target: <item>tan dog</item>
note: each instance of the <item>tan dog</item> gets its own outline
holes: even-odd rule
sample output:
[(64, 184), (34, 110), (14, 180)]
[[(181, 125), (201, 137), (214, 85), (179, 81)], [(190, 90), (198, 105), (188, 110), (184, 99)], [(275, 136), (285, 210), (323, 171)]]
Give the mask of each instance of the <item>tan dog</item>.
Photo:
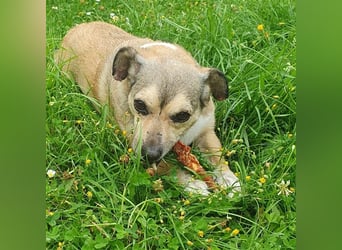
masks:
[[(192, 143), (208, 156), (210, 160), (216, 167), (214, 173), (216, 182), (223, 187), (234, 186), (235, 191), (240, 189), (239, 181), (220, 157), (221, 144), (214, 131), (215, 121), (215, 107), (210, 95), (219, 100), (227, 99), (228, 94), (227, 81), (223, 73), (216, 69), (202, 67), (180, 46), (168, 43), (135, 37), (112, 25), (101, 22), (92, 22), (78, 25), (70, 30), (64, 38), (60, 49), (56, 54), (56, 61), (62, 65), (62, 70), (72, 76), (84, 93), (95, 98), (103, 105), (109, 105), (116, 121), (122, 130), (131, 132), (130, 141), (133, 149), (145, 155), (150, 163), (159, 162), (172, 148), (178, 140), (186, 144)], [(185, 186), (187, 191), (197, 192), (205, 195), (209, 193), (207, 186), (202, 180), (194, 180), (190, 174), (182, 170), (178, 170), (179, 181)]]

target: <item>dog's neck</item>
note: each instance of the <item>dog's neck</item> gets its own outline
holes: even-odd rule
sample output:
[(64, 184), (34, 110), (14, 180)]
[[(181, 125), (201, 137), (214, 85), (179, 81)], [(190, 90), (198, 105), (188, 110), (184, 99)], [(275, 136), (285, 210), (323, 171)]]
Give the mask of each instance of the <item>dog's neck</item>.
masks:
[(211, 127), (213, 122), (213, 117), (212, 119), (211, 115), (201, 115), (197, 121), (192, 125), (180, 139), (181, 142), (187, 145), (190, 145), (197, 137), (201, 135), (203, 131), (209, 128), (207, 127)]

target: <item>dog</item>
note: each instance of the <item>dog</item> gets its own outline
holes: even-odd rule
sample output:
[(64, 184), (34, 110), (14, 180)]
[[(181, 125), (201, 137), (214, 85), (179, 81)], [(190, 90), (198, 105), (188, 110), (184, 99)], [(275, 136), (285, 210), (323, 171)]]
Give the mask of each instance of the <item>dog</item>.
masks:
[[(220, 152), (221, 144), (214, 130), (215, 126), (215, 107), (212, 97), (220, 101), (228, 98), (228, 82), (224, 74), (217, 69), (201, 67), (185, 49), (178, 45), (134, 36), (113, 25), (103, 22), (91, 22), (77, 25), (68, 31), (61, 43), (61, 47), (55, 55), (56, 62), (61, 66), (61, 70), (76, 81), (83, 93), (96, 99), (101, 105), (108, 105), (116, 122), (122, 130), (127, 131), (129, 141), (133, 149), (146, 157), (149, 163), (159, 163), (164, 156), (170, 151), (177, 141), (198, 147), (201, 152), (205, 153), (215, 167), (213, 174), (216, 183), (223, 188), (232, 187), (232, 191), (240, 191), (240, 184), (238, 179), (223, 160)], [(180, 184), (184, 186), (186, 191), (208, 195), (210, 192), (205, 182), (201, 180), (195, 180), (191, 174), (185, 170), (177, 169), (177, 176)]]

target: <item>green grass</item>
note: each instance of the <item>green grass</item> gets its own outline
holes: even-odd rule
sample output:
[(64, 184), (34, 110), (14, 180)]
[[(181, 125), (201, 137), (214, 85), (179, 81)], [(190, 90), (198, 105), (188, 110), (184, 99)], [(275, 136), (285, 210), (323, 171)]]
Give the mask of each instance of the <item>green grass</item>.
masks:
[[(295, 170), (296, 166), (296, 102), (295, 97), (296, 57), (295, 2), (290, 0), (256, 0), (158, 1), (154, 0), (90, 1), (49, 0), (46, 4), (46, 51), (46, 171), (55, 169), (56, 175), (52, 178), (46, 177), (46, 249), (164, 249), (296, 249), (296, 236)], [(92, 105), (94, 101), (84, 96), (73, 82), (63, 76), (53, 61), (53, 54), (67, 30), (76, 24), (93, 20), (102, 20), (116, 25), (136, 35), (178, 43), (190, 51), (201, 65), (220, 68), (230, 80), (230, 97), (225, 102), (217, 102), (217, 133), (223, 145), (223, 153), (232, 169), (240, 178), (242, 185), (242, 195), (229, 198), (222, 192), (214, 194), (207, 198), (186, 194), (172, 176), (148, 177), (138, 155), (129, 152), (129, 146), (122, 133), (108, 116), (108, 109), (104, 106), (101, 113), (96, 112)], [(289, 181), (292, 193), (287, 196), (279, 193), (281, 180)], [(159, 192), (155, 191), (155, 181), (160, 178), (165, 188)], [(177, 166), (174, 155), (170, 154), (165, 158)], [(263, 32), (256, 29), (259, 24), (265, 25)], [(232, 234), (234, 229), (240, 230), (236, 236)], [(203, 158), (195, 149), (196, 156)], [(112, 20), (111, 13), (116, 14)]]

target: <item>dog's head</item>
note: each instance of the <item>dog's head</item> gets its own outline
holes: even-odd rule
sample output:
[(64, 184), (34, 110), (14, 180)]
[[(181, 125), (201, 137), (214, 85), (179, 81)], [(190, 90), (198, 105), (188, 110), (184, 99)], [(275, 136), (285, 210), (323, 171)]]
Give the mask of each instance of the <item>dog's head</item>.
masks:
[(174, 60), (161, 59), (155, 60), (142, 57), (133, 47), (124, 47), (118, 51), (114, 59), (112, 72), (115, 80), (120, 81), (127, 80), (130, 89), (128, 97), (128, 104), (131, 112), (135, 118), (135, 123), (136, 127), (133, 134), (132, 147), (136, 150), (141, 149), (142, 154), (147, 156), (149, 162), (158, 162), (173, 146), (179, 140), (185, 140), (188, 144), (197, 137), (209, 126), (214, 127), (214, 110), (211, 99), (211, 95), (218, 100), (225, 100), (228, 96), (228, 84), (224, 74), (216, 69), (202, 68), (194, 64), (187, 64)]

